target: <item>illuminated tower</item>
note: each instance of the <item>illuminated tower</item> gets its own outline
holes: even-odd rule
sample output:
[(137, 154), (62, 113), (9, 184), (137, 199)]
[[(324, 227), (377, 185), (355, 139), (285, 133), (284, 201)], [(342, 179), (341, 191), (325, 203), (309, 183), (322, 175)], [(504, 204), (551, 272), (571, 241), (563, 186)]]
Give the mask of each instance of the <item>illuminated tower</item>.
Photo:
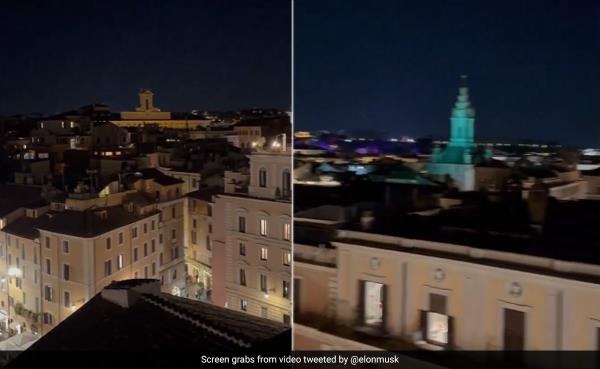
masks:
[(430, 162), (427, 167), (428, 173), (441, 179), (449, 175), (454, 181), (460, 190), (466, 191), (474, 189), (474, 165), (478, 158), (476, 155), (474, 137), (475, 111), (470, 102), (467, 84), (467, 77), (463, 74), (460, 80), (459, 91), (457, 99), (451, 112), (450, 121), (450, 139), (448, 144), (444, 150), (433, 155)]
[(154, 100), (153, 102), (154, 95), (152, 91), (147, 89), (141, 89), (138, 94), (139, 98), (139, 105), (136, 109), (137, 112), (158, 112), (161, 110), (154, 106)]

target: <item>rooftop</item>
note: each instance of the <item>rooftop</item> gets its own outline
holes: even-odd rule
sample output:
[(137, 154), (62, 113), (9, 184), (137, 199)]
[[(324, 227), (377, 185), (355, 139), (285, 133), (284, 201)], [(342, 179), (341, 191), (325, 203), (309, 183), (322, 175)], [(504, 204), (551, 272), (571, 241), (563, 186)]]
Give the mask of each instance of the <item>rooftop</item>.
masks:
[(230, 352), (267, 348), (277, 351), (290, 351), (290, 327), (280, 323), (194, 300), (177, 297), (160, 292), (160, 281), (139, 279), (114, 282), (93, 298), (38, 341), (23, 356), (24, 360), (28, 358), (27, 353), (34, 351), (130, 351), (138, 352), (151, 350), (172, 351), (193, 351), (197, 353)]
[(39, 229), (79, 237), (94, 237), (159, 213), (157, 210), (140, 215), (133, 211), (127, 211), (122, 205), (108, 207), (91, 209), (83, 211), (68, 210), (57, 212), (49, 212), (37, 218), (34, 226)]

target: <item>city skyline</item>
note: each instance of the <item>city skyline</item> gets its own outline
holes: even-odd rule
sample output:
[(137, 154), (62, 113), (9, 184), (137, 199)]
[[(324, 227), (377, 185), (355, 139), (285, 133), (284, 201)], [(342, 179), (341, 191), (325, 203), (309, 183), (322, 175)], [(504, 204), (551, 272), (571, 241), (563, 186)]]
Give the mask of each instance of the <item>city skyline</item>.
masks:
[(3, 4), (0, 19), (3, 42), (11, 57), (0, 60), (2, 98), (0, 102), (0, 115), (37, 113), (52, 114), (92, 103), (102, 103), (117, 111), (127, 111), (136, 105), (135, 94), (142, 88), (153, 89), (161, 94), (157, 104), (173, 111), (208, 110), (233, 110), (257, 107), (290, 110), (291, 99), (290, 3), (277, 1), (210, 1), (198, 3), (156, 2), (147, 3), (106, 1), (88, 4), (76, 2)]
[(313, 1), (304, 1), (296, 5), (295, 42), (296, 56), (295, 65), (295, 130), (327, 129), (333, 131), (358, 129), (367, 127), (396, 135), (448, 137), (447, 123), (459, 76), (468, 75), (473, 104), (477, 112), (479, 125), (475, 136), (515, 140), (532, 139), (543, 141), (558, 141), (568, 145), (593, 146), (600, 133), (597, 123), (600, 112), (597, 102), (600, 97), (595, 88), (600, 79), (598, 39), (598, 28), (594, 20), (599, 7), (590, 1), (574, 5), (542, 2), (482, 4), (470, 1), (453, 4), (431, 1), (414, 4), (385, 1), (367, 5), (356, 1), (344, 2), (334, 1), (323, 4)]

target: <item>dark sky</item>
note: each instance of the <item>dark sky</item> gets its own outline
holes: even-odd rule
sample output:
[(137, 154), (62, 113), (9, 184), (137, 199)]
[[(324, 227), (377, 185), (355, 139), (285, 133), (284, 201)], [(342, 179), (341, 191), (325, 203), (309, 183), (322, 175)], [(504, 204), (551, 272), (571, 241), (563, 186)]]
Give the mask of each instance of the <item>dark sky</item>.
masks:
[(370, 128), (395, 134), (447, 136), (449, 113), (456, 96), (459, 74), (468, 74), (472, 101), (476, 110), (476, 135), (481, 138), (559, 140), (563, 143), (600, 146), (600, 15), (598, 1), (482, 1), (328, 0), (303, 0), (295, 2), (295, 128), (309, 130)]
[(273, 0), (119, 1), (1, 1), (0, 13), (0, 114), (39, 112), (50, 113), (67, 110), (94, 102), (108, 103), (113, 111), (130, 110), (137, 104), (137, 93), (140, 88), (152, 88), (155, 93), (156, 105), (165, 111), (241, 109), (255, 106), (291, 109), (291, 1)]

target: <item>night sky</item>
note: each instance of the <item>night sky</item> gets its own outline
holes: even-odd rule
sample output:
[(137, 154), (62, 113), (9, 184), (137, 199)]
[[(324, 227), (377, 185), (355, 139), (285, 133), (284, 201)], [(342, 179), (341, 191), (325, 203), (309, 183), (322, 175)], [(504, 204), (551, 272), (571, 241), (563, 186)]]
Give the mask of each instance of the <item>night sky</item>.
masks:
[(254, 106), (290, 110), (291, 103), (291, 2), (278, 0), (122, 1), (25, 1), (3, 1), (0, 8), (0, 115), (23, 113), (54, 113), (96, 102), (108, 104), (113, 111), (132, 110), (137, 104), (137, 93), (141, 87), (154, 89), (156, 105), (164, 111), (218, 110), (250, 108)]
[(295, 3), (295, 130), (374, 129), (400, 135), (447, 137), (450, 111), (456, 95), (459, 75), (468, 74), (472, 102), (476, 110), (476, 134), (477, 138), (556, 140), (566, 144), (600, 146), (600, 13), (597, 1), (415, 1), (302, 0)]

